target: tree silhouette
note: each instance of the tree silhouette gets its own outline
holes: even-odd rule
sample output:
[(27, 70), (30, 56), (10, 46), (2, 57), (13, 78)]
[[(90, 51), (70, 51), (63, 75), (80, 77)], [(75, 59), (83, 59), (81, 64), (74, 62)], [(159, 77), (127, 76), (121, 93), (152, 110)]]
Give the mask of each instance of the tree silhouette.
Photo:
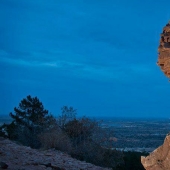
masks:
[(48, 110), (45, 110), (43, 104), (39, 100), (37, 97), (33, 97), (33, 98), (29, 95), (19, 103), (19, 106), (14, 108), (14, 115), (11, 111), (10, 115), (12, 119), (13, 119), (16, 124), (28, 127), (30, 130), (35, 127), (35, 126), (40, 127), (47, 121), (48, 116)]
[(14, 113), (10, 112), (10, 116), (13, 120), (11, 124), (3, 126), (5, 131), (6, 129), (6, 133), (9, 139), (16, 140), (20, 142), (25, 145), (30, 146), (34, 148), (39, 148), (41, 144), (39, 140), (38, 141), (38, 136), (44, 129), (48, 129), (50, 127), (50, 123), (52, 119), (54, 119), (52, 115), (49, 115), (49, 114), (48, 110), (44, 109), (44, 107), (42, 103), (37, 97), (32, 97), (29, 95), (25, 98), (20, 101), (19, 106), (14, 108)]
[(66, 124), (70, 121), (74, 120), (76, 117), (76, 113), (77, 115), (76, 111), (77, 110), (72, 107), (64, 106), (61, 108), (62, 114), (61, 112), (61, 116), (59, 116), (59, 118), (58, 123), (61, 128), (64, 129)]

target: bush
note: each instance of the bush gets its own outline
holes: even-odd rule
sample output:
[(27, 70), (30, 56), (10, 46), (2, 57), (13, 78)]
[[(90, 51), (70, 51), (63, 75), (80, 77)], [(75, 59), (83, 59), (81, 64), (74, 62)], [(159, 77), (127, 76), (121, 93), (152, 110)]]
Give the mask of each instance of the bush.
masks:
[(113, 135), (109, 129), (103, 129), (100, 124), (100, 123), (94, 120), (89, 119), (89, 118), (84, 117), (79, 119), (74, 118), (73, 120), (69, 121), (64, 125), (63, 130), (69, 137), (72, 143), (72, 148), (71, 155), (77, 159), (89, 162), (99, 166), (117, 168), (115, 167), (122, 166), (124, 162), (123, 160), (123, 156), (122, 152), (114, 150), (112, 150), (108, 147), (112, 146), (111, 143), (110, 139)]
[(124, 156), (125, 168), (124, 170), (145, 170), (142, 164), (141, 163), (141, 156), (146, 156), (149, 154), (145, 152), (141, 153), (142, 152), (133, 152), (129, 151), (127, 152), (123, 152)]
[(49, 131), (43, 132), (43, 133), (39, 135), (39, 139), (43, 148), (46, 149), (55, 148), (55, 149), (69, 153), (71, 152), (72, 146), (71, 148), (71, 143), (69, 138), (65, 133), (60, 130), (62, 129), (57, 128), (55, 129), (53, 129)]

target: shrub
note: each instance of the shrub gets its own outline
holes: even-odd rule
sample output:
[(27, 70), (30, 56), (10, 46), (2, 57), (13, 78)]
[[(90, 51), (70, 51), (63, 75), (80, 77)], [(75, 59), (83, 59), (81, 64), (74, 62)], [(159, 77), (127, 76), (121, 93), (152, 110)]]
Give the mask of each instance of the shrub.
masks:
[(69, 137), (63, 132), (62, 132), (60, 128), (55, 128), (49, 131), (44, 132), (39, 135), (39, 139), (43, 148), (46, 149), (55, 148), (55, 149), (69, 153), (71, 152), (72, 146), (71, 148), (71, 143)]
[(133, 152), (129, 151), (127, 152), (123, 152), (124, 156), (125, 168), (125, 170), (130, 170), (128, 169), (133, 170), (145, 170), (142, 164), (141, 163), (141, 156), (146, 156), (149, 154), (145, 152), (141, 153), (142, 152)]
[(76, 118), (66, 123), (63, 129), (64, 130), (71, 140), (72, 144), (72, 148), (71, 155), (77, 159), (89, 162), (99, 166), (116, 168), (116, 167), (120, 166), (120, 167), (124, 164), (123, 156), (122, 152), (110, 149), (112, 141), (110, 139), (113, 135), (109, 129), (103, 129), (99, 122), (90, 119), (85, 117), (82, 118), (78, 119), (76, 119)]

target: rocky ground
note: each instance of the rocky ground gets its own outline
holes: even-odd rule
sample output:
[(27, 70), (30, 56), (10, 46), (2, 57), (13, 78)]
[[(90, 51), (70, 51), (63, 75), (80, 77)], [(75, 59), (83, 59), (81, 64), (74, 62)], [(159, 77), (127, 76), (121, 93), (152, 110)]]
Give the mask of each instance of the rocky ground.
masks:
[(15, 143), (7, 139), (1, 138), (0, 139), (0, 169), (19, 170), (109, 170), (109, 169), (96, 166), (92, 164), (81, 161), (74, 159), (70, 156), (65, 153), (60, 152), (53, 149), (49, 150), (44, 150), (46, 151), (32, 149), (29, 147), (22, 146)]

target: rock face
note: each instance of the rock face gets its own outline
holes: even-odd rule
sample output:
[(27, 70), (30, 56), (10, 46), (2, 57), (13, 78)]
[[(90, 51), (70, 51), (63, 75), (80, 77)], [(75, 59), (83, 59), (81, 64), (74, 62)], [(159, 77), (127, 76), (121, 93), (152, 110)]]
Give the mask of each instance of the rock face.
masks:
[(170, 78), (170, 22), (163, 28), (163, 32), (161, 33), (160, 44), (158, 48), (159, 55), (158, 58), (158, 63), (157, 61), (158, 67), (159, 65), (161, 69), (168, 78)]
[(77, 160), (72, 158), (68, 155), (59, 151), (54, 150), (54, 149), (43, 151), (32, 149), (29, 147), (22, 146), (15, 143), (9, 140), (2, 138), (0, 138), (0, 169), (19, 170), (70, 170), (109, 170), (108, 168), (104, 168), (96, 166), (92, 164)]
[[(141, 162), (146, 170), (170, 170), (170, 135), (167, 135), (164, 141), (164, 144), (152, 152), (149, 156), (145, 157), (141, 157)], [(157, 63), (158, 65), (167, 77), (170, 78), (170, 21), (163, 29), (163, 31), (161, 35), (160, 44), (158, 48), (159, 55), (158, 57), (158, 61)]]
[(142, 156), (141, 159), (141, 161), (143, 165), (146, 170), (170, 170), (170, 136), (168, 135), (167, 135), (162, 146), (159, 147), (150, 154), (149, 156), (145, 157)]

